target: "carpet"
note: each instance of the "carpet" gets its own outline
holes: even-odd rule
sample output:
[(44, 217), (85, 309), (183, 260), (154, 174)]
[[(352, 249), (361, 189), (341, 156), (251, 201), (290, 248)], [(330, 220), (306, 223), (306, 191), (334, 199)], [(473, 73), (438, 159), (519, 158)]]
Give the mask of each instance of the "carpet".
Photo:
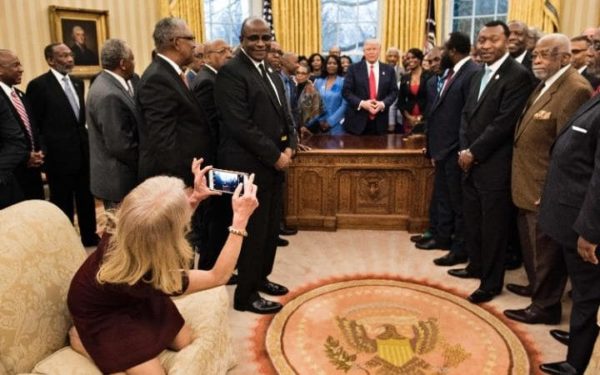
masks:
[(413, 280), (387, 276), (369, 275), (324, 280), (292, 292), (282, 301), (286, 304), (281, 312), (261, 319), (255, 331), (254, 342), (255, 358), (262, 374), (400, 374), (405, 375), (496, 374), (530, 374), (539, 362), (538, 355), (529, 338), (514, 325), (488, 306), (481, 307), (470, 303), (461, 295), (437, 285), (428, 284), (425, 280)]

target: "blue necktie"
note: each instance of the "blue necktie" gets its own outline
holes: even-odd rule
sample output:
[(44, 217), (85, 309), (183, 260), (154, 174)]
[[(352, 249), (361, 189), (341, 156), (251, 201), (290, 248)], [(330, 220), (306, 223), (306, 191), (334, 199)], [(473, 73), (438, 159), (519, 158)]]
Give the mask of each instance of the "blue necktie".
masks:
[(482, 78), (479, 91), (478, 100), (479, 100), (482, 94), (490, 80), (492, 74), (492, 70), (488, 67), (486, 65), (485, 70), (485, 72)]
[(72, 108), (75, 116), (78, 121), (79, 119), (79, 105), (76, 99), (69, 83), (69, 80), (67, 76), (64, 76), (62, 80), (63, 80), (63, 89)]

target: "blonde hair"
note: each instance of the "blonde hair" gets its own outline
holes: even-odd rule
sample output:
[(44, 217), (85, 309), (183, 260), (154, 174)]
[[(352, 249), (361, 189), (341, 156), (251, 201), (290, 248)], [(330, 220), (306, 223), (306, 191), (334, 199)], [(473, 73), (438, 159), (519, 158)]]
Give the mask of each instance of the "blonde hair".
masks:
[(131, 191), (123, 200), (113, 219), (115, 228), (96, 278), (99, 283), (122, 284), (133, 285), (141, 281), (149, 284), (156, 289), (168, 294), (173, 294), (182, 291), (182, 270), (187, 271), (193, 258), (193, 251), (185, 236), (192, 213), (184, 189), (183, 181), (175, 177), (159, 176), (148, 179)]

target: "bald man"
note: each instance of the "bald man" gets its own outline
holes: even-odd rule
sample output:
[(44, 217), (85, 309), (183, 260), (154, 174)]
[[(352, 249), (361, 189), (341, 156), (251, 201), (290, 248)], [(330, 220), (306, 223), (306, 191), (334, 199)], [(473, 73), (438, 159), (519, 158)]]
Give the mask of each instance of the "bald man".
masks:
[(364, 59), (360, 62), (350, 66), (345, 77), (342, 93), (348, 104), (343, 125), (347, 132), (358, 135), (381, 135), (387, 132), (389, 118), (389, 108), (394, 102), (398, 93), (396, 75), (393, 67), (378, 60), (381, 50), (381, 45), (379, 41), (374, 39), (364, 41)]

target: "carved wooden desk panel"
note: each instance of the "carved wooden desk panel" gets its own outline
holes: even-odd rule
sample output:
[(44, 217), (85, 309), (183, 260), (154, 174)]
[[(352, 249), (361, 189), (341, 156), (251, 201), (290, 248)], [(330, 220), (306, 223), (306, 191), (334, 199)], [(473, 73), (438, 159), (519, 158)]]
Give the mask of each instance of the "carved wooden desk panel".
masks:
[(404, 140), (398, 135), (376, 136), (341, 136), (319, 135), (302, 141), (311, 147), (311, 151), (299, 152), (289, 170), (286, 196), (287, 204), (286, 220), (288, 224), (304, 229), (335, 230), (339, 228), (370, 229), (403, 229), (413, 232), (425, 230), (428, 223), (428, 209), (433, 183), (433, 169), (422, 153), (423, 138)]

